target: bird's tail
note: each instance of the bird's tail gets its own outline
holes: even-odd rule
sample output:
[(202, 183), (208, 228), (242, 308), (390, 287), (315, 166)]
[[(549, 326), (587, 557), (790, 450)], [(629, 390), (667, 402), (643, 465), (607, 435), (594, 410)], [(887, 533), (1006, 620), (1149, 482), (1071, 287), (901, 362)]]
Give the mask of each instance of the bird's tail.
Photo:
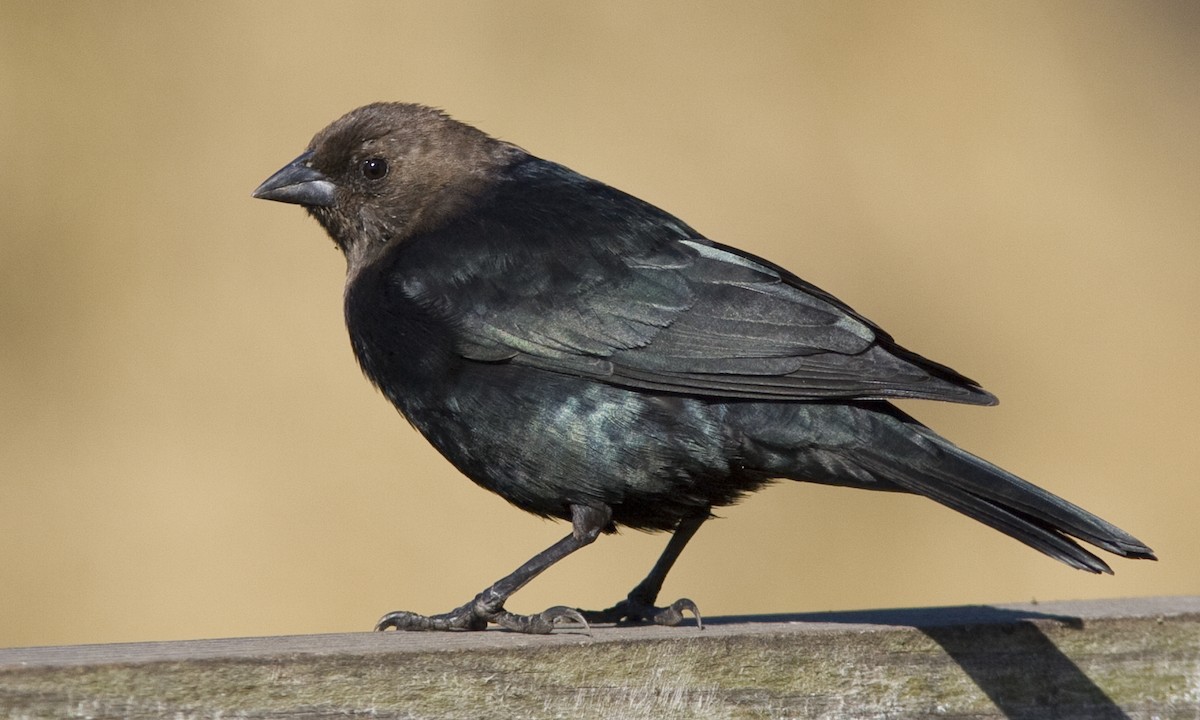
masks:
[[(1151, 548), (1123, 530), (1095, 515), (984, 460), (959, 448), (911, 418), (896, 411), (879, 418), (892, 438), (855, 455), (855, 463), (875, 477), (894, 483), (901, 490), (925, 496), (990, 526), (1070, 566), (1096, 573), (1113, 573), (1109, 565), (1070, 538), (1075, 538), (1123, 557), (1156, 560)], [(887, 448), (886, 453), (874, 448)]]

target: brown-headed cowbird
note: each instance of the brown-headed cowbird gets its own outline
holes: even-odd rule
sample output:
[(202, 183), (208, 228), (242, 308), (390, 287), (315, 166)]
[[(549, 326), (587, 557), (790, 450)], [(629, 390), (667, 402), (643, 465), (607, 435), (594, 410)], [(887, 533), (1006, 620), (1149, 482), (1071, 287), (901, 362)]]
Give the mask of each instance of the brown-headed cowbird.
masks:
[[(690, 599), (655, 607), (662, 582), (680, 552), (711, 512), (778, 478), (926, 495), (1079, 570), (1111, 572), (1109, 566), (1071, 537), (1125, 557), (1154, 559), (1151, 549), (1118, 527), (955, 446), (886, 401), (890, 398), (918, 398), (988, 405), (996, 399), (970, 379), (898, 345), (886, 332), (839, 300), (771, 262), (709, 240), (685, 223), (652, 205), (417, 104), (380, 103), (354, 110), (315, 135), (305, 152), (262, 184), (253, 196), (302, 205), (317, 219), (347, 258), (345, 316), (354, 352), (365, 374), (418, 430), (466, 476), (527, 512), (571, 521), (573, 532), (459, 608), (434, 617), (395, 611), (380, 619), (377, 629), (482, 629), (492, 622), (523, 632), (548, 632), (560, 621), (679, 623), (685, 610), (700, 618)], [(506, 612), (505, 599), (550, 565), (619, 526), (674, 532), (651, 573), (615, 607), (592, 613), (559, 606), (529, 617)]]

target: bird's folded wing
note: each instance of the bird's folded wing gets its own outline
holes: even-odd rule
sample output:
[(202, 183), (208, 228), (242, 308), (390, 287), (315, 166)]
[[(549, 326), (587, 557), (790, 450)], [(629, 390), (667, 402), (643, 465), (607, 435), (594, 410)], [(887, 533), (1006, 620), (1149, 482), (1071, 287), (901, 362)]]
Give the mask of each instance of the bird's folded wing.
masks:
[(520, 292), (464, 292), (458, 295), (460, 352), (473, 360), (511, 362), (637, 388), (725, 398), (800, 399), (914, 397), (986, 404), (995, 399), (964, 376), (897, 346), (883, 331), (829, 295), (765, 261), (694, 237), (656, 245), (653, 251), (637, 255), (578, 254), (573, 265), (550, 268), (512, 268), (504, 287), (521, 287)]

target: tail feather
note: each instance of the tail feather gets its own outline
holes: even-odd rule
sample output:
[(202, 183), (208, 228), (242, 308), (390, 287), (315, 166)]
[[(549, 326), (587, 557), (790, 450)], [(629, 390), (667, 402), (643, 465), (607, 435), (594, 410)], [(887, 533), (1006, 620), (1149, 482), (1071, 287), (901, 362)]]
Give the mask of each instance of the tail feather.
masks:
[[(892, 450), (905, 445), (920, 451), (916, 456), (900, 458), (869, 453), (855, 458), (873, 474), (890, 481), (905, 491), (925, 496), (986, 524), (1070, 566), (1096, 573), (1112, 573), (1111, 568), (1101, 559), (1072, 540), (1076, 538), (1112, 553), (1129, 558), (1156, 559), (1152, 550), (1135, 537), (1097, 516), (984, 460), (957, 447), (910, 418), (903, 418), (892, 429), (905, 435), (908, 442), (888, 443)], [(887, 424), (892, 425), (898, 418), (888, 418)]]

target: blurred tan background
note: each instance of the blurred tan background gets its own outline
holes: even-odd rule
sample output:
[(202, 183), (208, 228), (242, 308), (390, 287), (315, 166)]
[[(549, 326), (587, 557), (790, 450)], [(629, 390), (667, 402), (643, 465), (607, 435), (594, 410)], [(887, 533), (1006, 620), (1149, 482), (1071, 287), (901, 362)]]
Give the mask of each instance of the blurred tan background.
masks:
[[(418, 100), (671, 210), (711, 237), (767, 256), (845, 299), (909, 346), (978, 379), (1003, 400), (993, 409), (914, 403), (905, 406), (958, 443), (1120, 524), (1159, 550), (1161, 563), (1113, 560), (1115, 578), (1078, 573), (927, 500), (787, 483), (771, 487), (704, 528), (669, 579), (664, 596), (690, 595), (708, 615), (1199, 592), (1200, 408), (1200, 4), (1176, 3), (681, 3), (667, 2), (93, 3), (2, 0), (0, 21), (0, 646), (365, 630), (386, 610), (447, 611), (567, 531), (513, 509), (457, 475), (359, 375), (341, 320), (342, 258), (300, 209), (250, 199), (251, 189), (302, 150), (313, 133), (349, 109), (377, 99)], [(509, 609), (535, 612), (551, 605), (608, 606), (645, 574), (667, 539), (631, 532), (599, 541), (517, 594)]]

